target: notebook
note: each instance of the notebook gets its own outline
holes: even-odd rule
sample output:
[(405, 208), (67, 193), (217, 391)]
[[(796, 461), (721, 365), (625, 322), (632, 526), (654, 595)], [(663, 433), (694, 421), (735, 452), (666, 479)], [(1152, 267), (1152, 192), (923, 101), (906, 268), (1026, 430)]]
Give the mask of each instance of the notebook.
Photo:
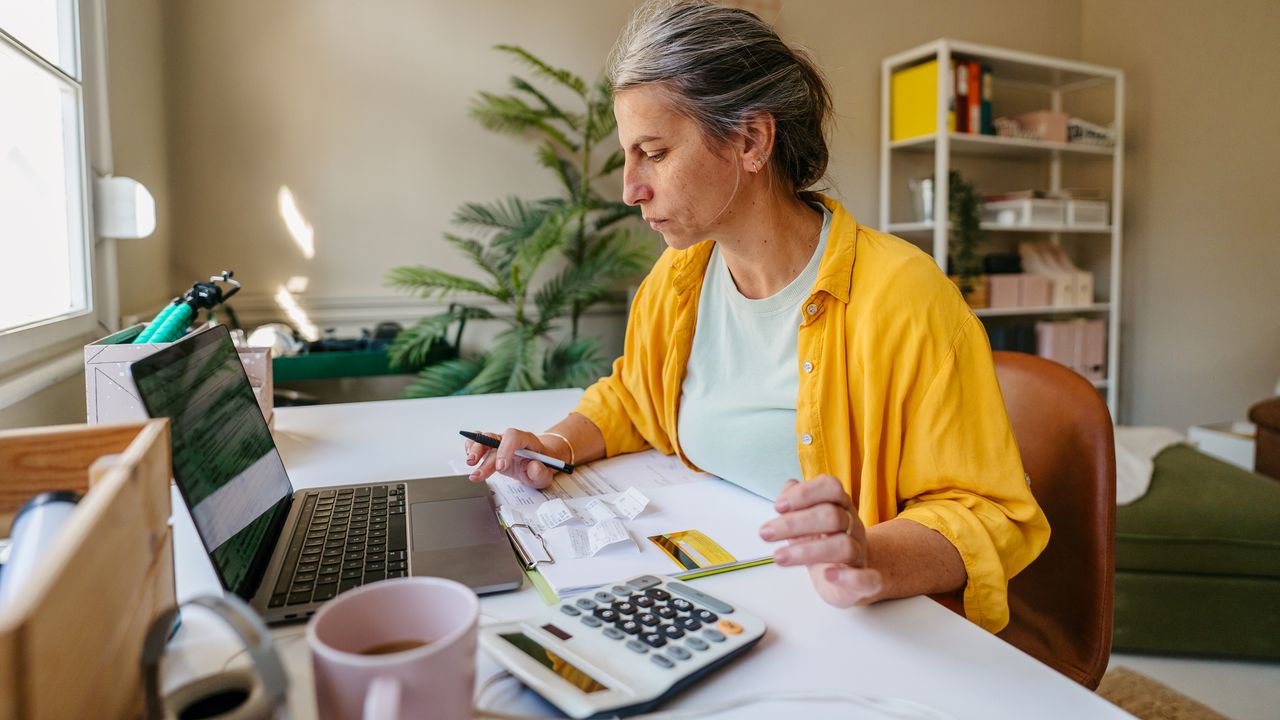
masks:
[(350, 478), (352, 484), (294, 491), (226, 326), (213, 326), (196, 332), (130, 366), (137, 388), (150, 417), (169, 417), (174, 478), (224, 589), (246, 599), (270, 624), (306, 620), (326, 599), (363, 584), (408, 575), (430, 575), (458, 580), (482, 594), (519, 588), (524, 574), (497, 519), (485, 484), (473, 484), (463, 476), (368, 482), (369, 478)]

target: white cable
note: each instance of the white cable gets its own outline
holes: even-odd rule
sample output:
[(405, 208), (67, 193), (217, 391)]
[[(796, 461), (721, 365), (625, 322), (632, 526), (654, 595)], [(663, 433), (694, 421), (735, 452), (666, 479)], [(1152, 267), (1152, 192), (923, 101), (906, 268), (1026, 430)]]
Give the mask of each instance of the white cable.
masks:
[[(775, 702), (808, 703), (845, 703), (873, 711), (878, 718), (897, 718), (901, 720), (954, 720), (953, 717), (926, 705), (907, 699), (872, 696), (850, 692), (814, 690), (810, 691), (785, 691), (748, 695), (723, 703), (704, 708), (666, 711), (633, 716), (634, 720), (686, 720), (714, 715), (756, 704)], [(480, 703), (484, 696), (492, 686), (504, 679), (514, 677), (507, 671), (503, 670), (488, 678), (482, 683), (476, 694), (475, 717), (496, 720), (549, 720), (548, 716), (534, 716), (506, 713), (484, 708)]]

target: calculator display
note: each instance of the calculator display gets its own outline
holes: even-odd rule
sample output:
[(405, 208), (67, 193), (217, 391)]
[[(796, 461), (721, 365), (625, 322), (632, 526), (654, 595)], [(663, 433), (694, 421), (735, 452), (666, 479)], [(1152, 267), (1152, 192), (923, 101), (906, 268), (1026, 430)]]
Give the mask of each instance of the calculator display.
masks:
[(499, 635), (504, 639), (522, 651), (537, 662), (585, 693), (593, 693), (610, 689), (582, 670), (534, 640), (521, 633), (512, 633)]

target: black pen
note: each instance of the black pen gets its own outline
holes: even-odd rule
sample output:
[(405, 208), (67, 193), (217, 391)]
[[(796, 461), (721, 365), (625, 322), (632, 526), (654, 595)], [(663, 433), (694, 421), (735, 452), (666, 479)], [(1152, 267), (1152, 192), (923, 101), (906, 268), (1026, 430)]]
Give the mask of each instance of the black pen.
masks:
[[(566, 473), (572, 473), (574, 469), (573, 465), (547, 455), (522, 448), (515, 451), (517, 457), (538, 461), (551, 468)], [(500, 443), (498, 439), (477, 432), (459, 431), (460, 436), (491, 448), (498, 448)]]

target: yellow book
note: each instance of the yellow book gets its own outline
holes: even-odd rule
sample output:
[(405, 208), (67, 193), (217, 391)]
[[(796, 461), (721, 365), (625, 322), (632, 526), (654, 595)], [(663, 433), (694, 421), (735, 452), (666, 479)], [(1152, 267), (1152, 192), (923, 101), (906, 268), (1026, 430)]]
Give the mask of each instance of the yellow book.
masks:
[[(938, 60), (934, 59), (924, 63), (899, 70), (892, 74), (890, 91), (891, 113), (891, 140), (896, 141), (935, 133), (936, 127), (938, 88)], [(955, 114), (953, 106), (948, 112), (948, 132), (955, 130)]]

